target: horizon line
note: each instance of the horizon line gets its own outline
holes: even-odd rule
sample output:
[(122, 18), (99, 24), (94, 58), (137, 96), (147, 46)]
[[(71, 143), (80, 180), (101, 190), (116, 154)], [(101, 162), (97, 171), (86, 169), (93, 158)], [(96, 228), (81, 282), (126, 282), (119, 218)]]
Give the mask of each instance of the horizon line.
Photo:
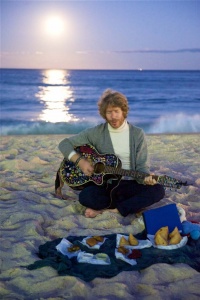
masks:
[(19, 67), (0, 67), (0, 70), (10, 69), (13, 70), (61, 70), (78, 71), (136, 71), (140, 72), (149, 71), (200, 71), (200, 69), (144, 69), (142, 68), (128, 69), (124, 68), (126, 69), (119, 68), (121, 69), (107, 69), (101, 68), (103, 69), (95, 68), (97, 69), (85, 68), (80, 69), (74, 68), (50, 68), (52, 67), (44, 68), (37, 68)]

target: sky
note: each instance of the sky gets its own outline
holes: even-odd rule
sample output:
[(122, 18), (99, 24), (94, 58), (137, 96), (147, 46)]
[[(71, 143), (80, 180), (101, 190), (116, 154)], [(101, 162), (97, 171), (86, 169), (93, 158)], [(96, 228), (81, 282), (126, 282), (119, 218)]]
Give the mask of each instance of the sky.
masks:
[(119, 69), (168, 70), (200, 70), (200, 0), (158, 1), (148, 0), (144, 1), (140, 0), (136, 1), (131, 0), (105, 1), (98, 0), (88, 1), (53, 1), (27, 0), (23, 1), (13, 0), (1, 0), (1, 68), (65, 69)]

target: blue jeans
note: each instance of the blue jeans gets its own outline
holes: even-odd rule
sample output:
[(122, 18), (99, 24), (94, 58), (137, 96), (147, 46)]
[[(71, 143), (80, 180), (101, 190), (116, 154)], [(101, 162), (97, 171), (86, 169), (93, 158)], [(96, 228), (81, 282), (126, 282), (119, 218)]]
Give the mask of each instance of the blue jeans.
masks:
[(159, 201), (164, 197), (165, 193), (163, 186), (159, 184), (152, 185), (147, 185), (139, 184), (133, 180), (122, 180), (117, 187), (109, 183), (109, 187), (105, 186), (100, 186), (94, 185), (88, 186), (83, 189), (79, 195), (79, 202), (84, 206), (96, 210), (100, 210), (108, 208), (117, 208), (121, 215), (125, 217), (129, 214), (137, 213), (139, 211)]

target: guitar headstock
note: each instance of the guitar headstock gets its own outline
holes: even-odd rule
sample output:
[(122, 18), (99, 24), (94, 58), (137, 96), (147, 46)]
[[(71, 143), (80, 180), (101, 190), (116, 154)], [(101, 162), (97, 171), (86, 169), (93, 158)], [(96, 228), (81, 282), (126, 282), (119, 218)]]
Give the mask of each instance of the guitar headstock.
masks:
[(183, 182), (172, 177), (165, 175), (160, 175), (162, 176), (158, 176), (157, 183), (158, 183), (164, 186), (165, 187), (173, 188), (178, 189), (179, 189), (183, 186), (186, 186), (187, 185), (187, 181), (185, 182)]

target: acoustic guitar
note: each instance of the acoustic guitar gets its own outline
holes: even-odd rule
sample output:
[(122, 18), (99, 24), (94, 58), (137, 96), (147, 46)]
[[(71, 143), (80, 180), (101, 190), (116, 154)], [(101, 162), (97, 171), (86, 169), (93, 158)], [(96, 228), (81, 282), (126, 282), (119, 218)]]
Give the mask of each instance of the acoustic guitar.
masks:
[[(119, 181), (123, 176), (133, 177), (132, 178), (140, 183), (143, 183), (145, 177), (151, 175), (146, 173), (133, 170), (126, 170), (121, 168), (121, 161), (116, 155), (112, 154), (101, 154), (92, 146), (88, 144), (76, 147), (75, 146), (75, 151), (79, 153), (83, 157), (91, 162), (94, 168), (94, 172), (91, 176), (87, 176), (83, 173), (79, 167), (76, 167), (74, 163), (68, 160), (64, 159), (61, 164), (60, 168), (60, 172), (63, 182), (75, 190), (81, 190), (86, 186), (90, 184), (95, 184), (100, 186), (107, 183), (109, 179), (115, 179)], [(166, 175), (153, 175), (153, 177), (157, 183), (170, 188), (180, 189), (182, 185), (187, 185), (187, 182), (183, 182), (179, 180)]]

